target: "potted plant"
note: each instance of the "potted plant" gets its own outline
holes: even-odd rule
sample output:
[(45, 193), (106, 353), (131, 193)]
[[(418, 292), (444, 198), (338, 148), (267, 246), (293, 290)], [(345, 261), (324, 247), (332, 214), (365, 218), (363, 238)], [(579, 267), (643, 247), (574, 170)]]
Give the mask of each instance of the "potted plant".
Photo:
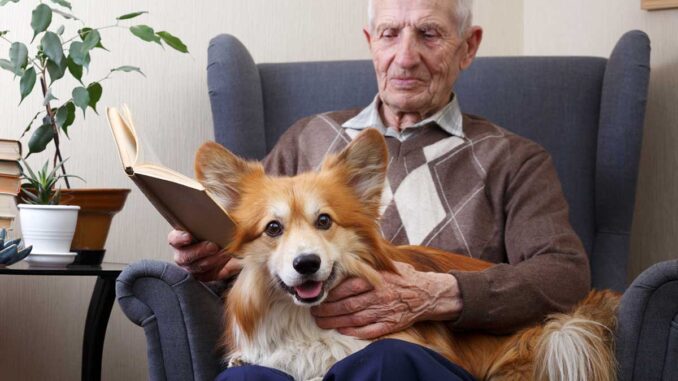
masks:
[[(135, 66), (112, 67), (105, 77), (91, 81), (86, 78), (93, 61), (91, 52), (95, 50), (110, 52), (103, 44), (102, 33), (115, 29), (124, 29), (142, 41), (162, 46), (166, 45), (182, 53), (189, 53), (186, 45), (177, 37), (166, 31), (157, 31), (145, 24), (123, 25), (147, 13), (143, 11), (133, 12), (118, 16), (112, 24), (98, 27), (90, 26), (73, 14), (71, 4), (65, 0), (52, 0), (48, 2), (39, 2), (32, 12), (30, 25), (34, 37), (26, 43), (12, 40), (10, 30), (0, 30), (0, 46), (4, 41), (9, 47), (7, 59), (0, 59), (0, 67), (19, 79), (20, 103), (31, 93), (40, 91), (42, 102), (39, 109), (23, 129), (20, 139), (30, 133), (26, 158), (32, 154), (44, 151), (50, 145), (53, 149), (53, 166), (61, 171), (66, 187), (61, 192), (61, 202), (81, 206), (80, 214), (72, 249), (81, 254), (76, 262), (98, 264), (102, 261), (105, 242), (113, 215), (122, 208), (130, 189), (71, 189), (66, 169), (63, 163), (60, 141), (64, 136), (70, 140), (69, 130), (78, 116), (77, 109), (82, 110), (83, 119), (90, 108), (97, 115), (97, 105), (103, 93), (102, 83), (120, 72), (135, 72), (145, 76), (141, 69)], [(68, 95), (55, 93), (54, 83), (70, 77), (77, 82)], [(0, 0), (0, 7), (10, 6), (20, 0)], [(71, 34), (65, 33), (68, 24), (77, 25)], [(99, 231), (85, 230), (94, 228)]]
[(70, 251), (71, 243), (75, 231), (78, 214), (80, 207), (73, 205), (59, 205), (61, 190), (56, 185), (59, 180), (78, 176), (62, 174), (58, 174), (58, 170), (63, 167), (64, 162), (60, 162), (49, 171), (49, 160), (36, 173), (26, 162), (22, 160), (22, 171), (21, 178), (26, 181), (22, 186), (21, 202), (18, 206), (22, 233), (25, 244), (33, 247), (33, 252), (25, 259), (30, 263), (36, 263), (46, 265), (65, 265), (73, 262), (76, 253)]

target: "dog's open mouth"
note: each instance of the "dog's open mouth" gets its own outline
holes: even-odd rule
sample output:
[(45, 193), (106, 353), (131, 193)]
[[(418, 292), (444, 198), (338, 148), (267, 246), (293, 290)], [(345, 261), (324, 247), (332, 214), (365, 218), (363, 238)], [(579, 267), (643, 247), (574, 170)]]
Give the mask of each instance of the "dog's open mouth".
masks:
[(324, 282), (316, 281), (307, 281), (297, 286), (293, 287), (293, 289), (297, 298), (303, 301), (315, 301), (320, 296), (323, 291), (323, 286)]
[(278, 280), (280, 287), (295, 297), (300, 303), (311, 304), (316, 302), (323, 298), (328, 288), (335, 276), (335, 270), (333, 267), (332, 271), (327, 279), (323, 281), (313, 280), (307, 280), (300, 284), (295, 286), (289, 286), (278, 277)]

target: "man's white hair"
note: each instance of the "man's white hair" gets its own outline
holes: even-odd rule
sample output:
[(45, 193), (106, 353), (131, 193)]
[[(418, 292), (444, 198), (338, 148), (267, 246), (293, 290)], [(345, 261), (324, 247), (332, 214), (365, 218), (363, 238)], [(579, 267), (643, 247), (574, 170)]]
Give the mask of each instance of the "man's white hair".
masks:
[[(459, 36), (462, 36), (472, 24), (472, 12), (473, 0), (447, 0), (455, 3), (453, 16), (458, 26), (458, 32)], [(368, 0), (368, 24), (372, 32), (374, 29), (374, 0)]]

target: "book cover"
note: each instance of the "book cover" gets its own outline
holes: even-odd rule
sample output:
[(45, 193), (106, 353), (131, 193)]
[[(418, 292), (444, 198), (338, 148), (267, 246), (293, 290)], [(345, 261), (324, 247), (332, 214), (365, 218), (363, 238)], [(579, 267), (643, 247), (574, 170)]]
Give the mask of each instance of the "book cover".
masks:
[(21, 185), (21, 178), (18, 176), (0, 174), (0, 193), (10, 193), (16, 195), (19, 193)]
[(17, 161), (9, 160), (0, 160), (0, 174), (8, 175), (13, 176), (20, 176), (21, 172), (20, 166), (18, 162)]
[(17, 215), (16, 198), (15, 194), (5, 193), (0, 193), (0, 215), (5, 216), (9, 216), (13, 217)]
[(198, 181), (156, 163), (146, 163), (141, 160), (142, 154), (138, 138), (129, 111), (123, 107), (122, 114), (115, 108), (107, 108), (107, 117), (118, 151), (121, 162), (126, 173), (163, 217), (167, 220), (173, 228), (190, 232), (196, 239), (211, 241), (225, 248), (230, 242), (232, 238), (234, 223), (222, 207)]
[(18, 140), (6, 139), (0, 139), (0, 160), (16, 161), (20, 159), (22, 150), (21, 144)]

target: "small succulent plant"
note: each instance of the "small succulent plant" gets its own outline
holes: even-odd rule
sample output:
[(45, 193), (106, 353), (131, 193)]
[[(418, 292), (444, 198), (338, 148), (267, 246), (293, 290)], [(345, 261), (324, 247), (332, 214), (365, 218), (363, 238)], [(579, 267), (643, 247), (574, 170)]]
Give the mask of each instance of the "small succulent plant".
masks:
[(59, 169), (67, 159), (56, 164), (53, 169), (49, 172), (49, 160), (45, 162), (42, 168), (36, 172), (21, 158), (22, 166), (22, 179), (26, 181), (22, 186), (22, 202), (28, 204), (51, 205), (58, 205), (60, 198), (60, 188), (56, 188), (57, 182), (63, 178), (73, 177), (81, 179), (80, 177), (73, 175), (58, 174)]
[(32, 250), (32, 246), (24, 247), (21, 239), (16, 239), (5, 242), (5, 239), (7, 235), (6, 229), (0, 229), (0, 266), (4, 265), (8, 266), (20, 261), (28, 256)]

